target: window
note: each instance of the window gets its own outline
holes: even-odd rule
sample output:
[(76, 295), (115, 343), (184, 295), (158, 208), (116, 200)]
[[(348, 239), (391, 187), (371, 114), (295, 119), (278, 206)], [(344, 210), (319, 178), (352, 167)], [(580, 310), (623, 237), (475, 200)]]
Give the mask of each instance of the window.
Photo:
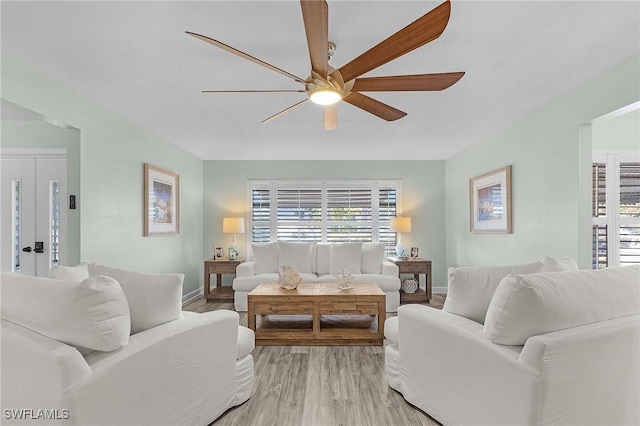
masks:
[(592, 168), (593, 184), (592, 214), (593, 218), (593, 269), (611, 266), (617, 266), (633, 264), (640, 264), (640, 157), (633, 155), (609, 153), (594, 156)]
[(390, 231), (389, 220), (400, 212), (398, 202), (401, 183), (397, 181), (372, 182), (368, 181), (330, 181), (322, 182), (310, 181), (306, 182), (284, 181), (249, 181), (250, 206), (249, 235), (248, 240), (254, 242), (291, 241), (346, 242), (353, 241), (382, 242), (387, 245), (388, 254), (393, 254), (393, 248), (396, 243), (396, 234)]

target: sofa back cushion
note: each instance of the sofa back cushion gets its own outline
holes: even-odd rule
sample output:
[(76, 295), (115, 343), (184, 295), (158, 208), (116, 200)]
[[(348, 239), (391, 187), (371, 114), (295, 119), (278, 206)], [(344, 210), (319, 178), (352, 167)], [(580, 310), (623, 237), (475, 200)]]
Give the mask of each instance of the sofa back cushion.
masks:
[(131, 321), (131, 335), (170, 321), (176, 320), (180, 315), (182, 308), (182, 286), (184, 278), (184, 274), (147, 274), (124, 270), (91, 263), (88, 267), (89, 273), (92, 277), (103, 275), (113, 278), (120, 284), (129, 304)]
[(300, 273), (311, 273), (312, 271), (311, 259), (312, 253), (313, 243), (305, 242), (287, 242), (281, 241), (279, 244), (278, 271), (284, 266), (289, 266), (294, 268)]
[(82, 262), (77, 265), (72, 267), (59, 265), (49, 270), (48, 277), (54, 279), (58, 279), (72, 281), (81, 281), (89, 277), (88, 268), (88, 263)]
[(543, 264), (543, 268), (541, 272), (550, 272), (571, 271), (575, 271), (580, 270), (576, 262), (573, 258), (568, 257), (562, 258), (558, 258), (544, 257), (541, 261)]
[(365, 243), (362, 243), (362, 248), (361, 271), (364, 274), (382, 274), (382, 263), (385, 257), (385, 247), (384, 243), (378, 243), (369, 242)]
[(277, 273), (279, 268), (279, 242), (275, 242), (260, 244), (252, 244), (252, 250), (255, 262), (256, 274), (267, 273)]
[(535, 263), (503, 266), (481, 266), (449, 268), (448, 273), (448, 291), (443, 310), (468, 318), (479, 323), (484, 324), (486, 313), (494, 293), (503, 278), (511, 273), (522, 274), (541, 272), (544, 264), (540, 261)]
[(318, 276), (327, 275), (329, 274), (331, 249), (332, 244), (328, 243), (317, 243), (316, 248), (317, 253), (316, 260), (316, 272)]
[(105, 276), (90, 277), (81, 281), (73, 280), (63, 280), (26, 276), (10, 273), (3, 273), (1, 280), (2, 302), (1, 308), (2, 318), (58, 341), (76, 347), (84, 354), (95, 350), (109, 352), (117, 349), (128, 343), (131, 325), (128, 301), (121, 287), (116, 280)]
[(345, 270), (350, 273), (355, 274), (361, 274), (362, 250), (362, 242), (350, 242), (348, 243), (335, 243), (331, 245), (329, 272), (331, 274), (337, 274)]
[(542, 273), (526, 275), (511, 275), (504, 278), (497, 288), (488, 310), (483, 332), (492, 342), (505, 345), (524, 345), (529, 337), (577, 326), (628, 316), (640, 313), (640, 265), (591, 270)]

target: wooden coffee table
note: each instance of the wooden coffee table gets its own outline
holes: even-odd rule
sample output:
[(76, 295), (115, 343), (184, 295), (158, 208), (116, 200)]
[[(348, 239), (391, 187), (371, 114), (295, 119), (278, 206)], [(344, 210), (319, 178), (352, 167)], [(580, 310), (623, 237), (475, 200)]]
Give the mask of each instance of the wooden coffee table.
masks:
[[(302, 283), (294, 290), (281, 289), (278, 284), (262, 284), (248, 294), (248, 325), (255, 333), (255, 345), (310, 345), (333, 346), (349, 345), (362, 346), (382, 346), (384, 338), (384, 325), (386, 310), (386, 297), (379, 287), (374, 283), (353, 284), (353, 289), (339, 290), (336, 283)], [(256, 316), (261, 316), (261, 326), (256, 329)], [(267, 320), (273, 316), (278, 316), (275, 321)]]

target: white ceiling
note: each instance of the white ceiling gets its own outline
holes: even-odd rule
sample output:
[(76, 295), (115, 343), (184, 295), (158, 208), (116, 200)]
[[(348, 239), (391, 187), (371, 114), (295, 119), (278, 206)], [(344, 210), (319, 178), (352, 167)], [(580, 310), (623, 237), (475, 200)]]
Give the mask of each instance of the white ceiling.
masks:
[[(445, 159), (497, 131), (531, 111), (616, 64), (640, 50), (640, 2), (586, 1), (453, 1), (450, 23), (440, 38), (365, 75), (374, 76), (463, 71), (467, 74), (454, 86), (441, 92), (377, 93), (367, 94), (409, 114), (402, 119), (389, 123), (343, 102), (338, 106), (338, 130), (323, 131), (321, 108), (308, 102), (272, 123), (260, 124), (262, 120), (306, 97), (302, 94), (201, 94), (205, 89), (297, 89), (302, 87), (288, 78), (184, 34), (187, 30), (207, 35), (306, 79), (310, 67), (299, 2), (295, 1), (218, 1), (62, 2), (2, 1), (1, 48), (45, 72), (55, 79), (84, 92), (90, 98), (203, 159)], [(439, 1), (329, 1), (329, 39), (337, 44), (337, 51), (329, 64), (338, 68), (438, 5)]]

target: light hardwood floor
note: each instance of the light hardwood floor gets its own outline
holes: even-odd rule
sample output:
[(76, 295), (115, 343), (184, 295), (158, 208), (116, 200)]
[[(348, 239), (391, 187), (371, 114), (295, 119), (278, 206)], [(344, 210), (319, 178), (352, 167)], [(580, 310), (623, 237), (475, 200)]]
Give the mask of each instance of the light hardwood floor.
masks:
[[(420, 410), (407, 403), (400, 394), (389, 388), (384, 371), (384, 348), (376, 346), (370, 347), (359, 347), (259, 346), (253, 351), (255, 376), (251, 399), (243, 404), (229, 410), (212, 424), (217, 426), (230, 425), (281, 426), (358, 426), (440, 425)], [(203, 312), (221, 309), (233, 309), (233, 303), (205, 302), (201, 297), (185, 304), (184, 310)], [(435, 294), (429, 305), (441, 310), (445, 294)], [(240, 313), (240, 324), (247, 326), (247, 313)]]

